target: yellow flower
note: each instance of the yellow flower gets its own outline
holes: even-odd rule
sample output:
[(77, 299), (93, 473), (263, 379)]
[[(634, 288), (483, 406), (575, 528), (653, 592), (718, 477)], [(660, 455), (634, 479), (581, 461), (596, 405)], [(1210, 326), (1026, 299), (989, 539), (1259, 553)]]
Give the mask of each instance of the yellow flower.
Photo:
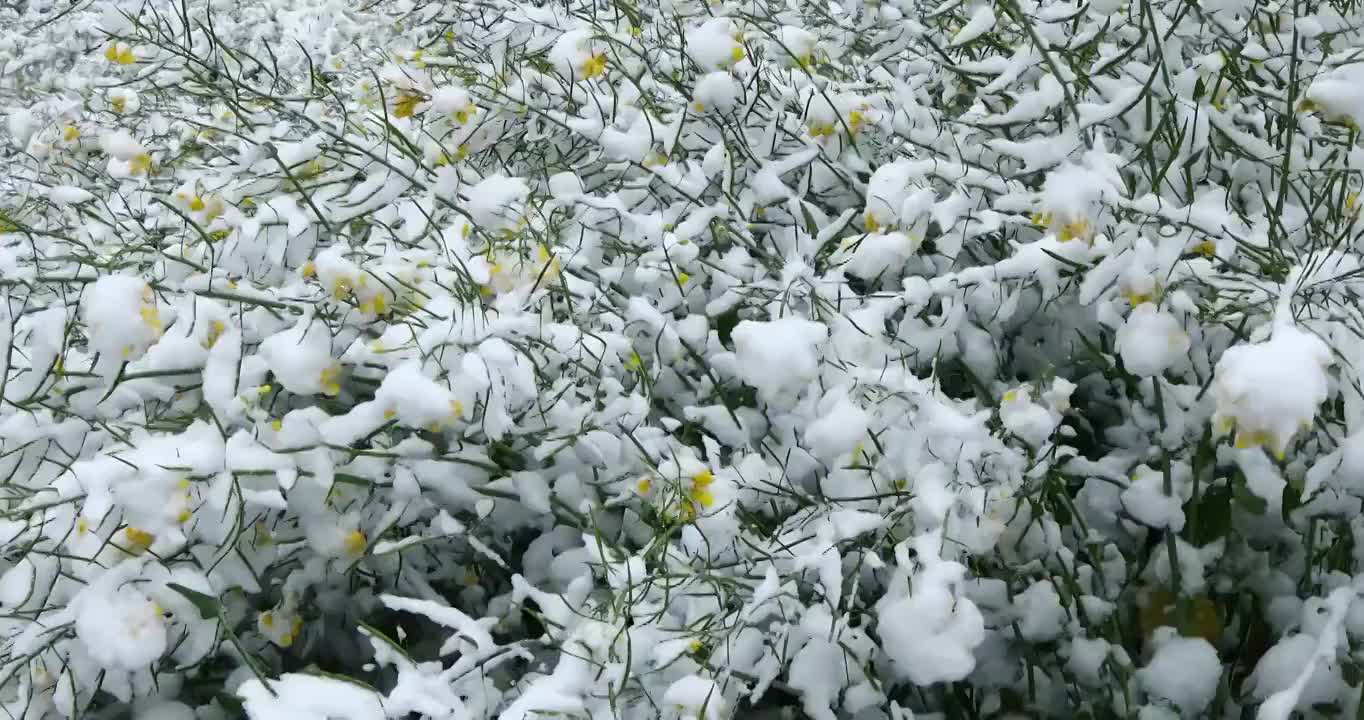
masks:
[(398, 96), (394, 103), (393, 116), (401, 118), (410, 117), (414, 114), (416, 105), (421, 101), (421, 97), (417, 95), (408, 95), (404, 94)]
[(1152, 302), (1155, 298), (1153, 293), (1127, 292), (1121, 293), (1129, 304), (1133, 308), (1144, 303)]
[(651, 488), (651, 480), (646, 477), (638, 480), (635, 485), (635, 489), (639, 494), (644, 495), (648, 494)]
[(703, 508), (708, 508), (714, 503), (714, 497), (709, 488), (714, 483), (714, 476), (708, 468), (692, 475), (692, 485), (688, 495), (692, 503), (698, 504)]
[(585, 79), (591, 79), (604, 74), (606, 67), (606, 58), (604, 54), (598, 53), (592, 55), (583, 62), (581, 69), (583, 75)]
[(129, 526), (123, 531), (125, 542), (125, 550), (133, 555), (138, 555), (146, 551), (154, 543), (154, 537), (150, 534), (135, 527)]
[(118, 95), (110, 98), (109, 102), (112, 110), (116, 113), (123, 114), (126, 109), (126, 96)]
[(315, 158), (303, 166), (300, 170), (295, 173), (296, 177), (303, 179), (310, 179), (320, 174), (324, 168), (320, 158)]
[(847, 120), (850, 131), (852, 134), (856, 134), (859, 130), (864, 120), (862, 113), (855, 110), (849, 113)]
[(367, 545), (367, 540), (364, 534), (361, 530), (357, 529), (352, 531), (344, 538), (343, 543), (346, 553), (351, 556), (358, 556), (363, 553)]
[(338, 396), (340, 389), (339, 381), (340, 369), (339, 365), (334, 363), (321, 371), (319, 378), (319, 383), (324, 394), (333, 397)]
[(212, 348), (225, 330), (227, 326), (222, 321), (218, 320), (211, 321), (204, 345), (205, 348)]
[(1352, 212), (1356, 211), (1360, 208), (1359, 197), (1359, 192), (1347, 192), (1345, 197), (1344, 204), (1346, 210)]
[(873, 233), (879, 231), (881, 227), (880, 223), (870, 212), (864, 215), (864, 230), (868, 233)]
[(686, 272), (678, 271), (677, 276), (677, 283), (679, 287), (684, 286), (688, 282), (689, 276)]
[(159, 336), (162, 329), (162, 325), (155, 299), (150, 286), (144, 288), (142, 299), (139, 309), (139, 314), (144, 324), (151, 329)]
[(129, 161), (129, 174), (136, 175), (147, 174), (150, 170), (152, 163), (150, 155), (146, 153), (140, 153)]
[(121, 65), (126, 65), (133, 64), (136, 60), (130, 47), (124, 43), (110, 43), (104, 52), (104, 56), (109, 62)]
[(80, 133), (79, 129), (73, 126), (68, 126), (63, 129), (63, 139), (67, 142), (73, 142), (80, 137)]
[[(1236, 448), (1245, 449), (1258, 447), (1273, 448), (1275, 438), (1269, 431), (1256, 431), (1238, 432), (1235, 439)], [(1280, 460), (1284, 460), (1285, 454), (1284, 449), (1273, 449), (1274, 456)]]
[(737, 44), (731, 51), (731, 60), (736, 63), (744, 59), (745, 55), (743, 47)]
[(1214, 257), (1216, 252), (1216, 245), (1211, 241), (1205, 240), (1194, 246), (1193, 251), (1210, 259)]
[(1061, 227), (1058, 237), (1061, 242), (1067, 242), (1074, 239), (1081, 239), (1088, 240), (1091, 236), (1091, 226), (1087, 220), (1080, 220), (1067, 223)]
[(352, 282), (347, 278), (339, 278), (333, 283), (332, 294), (337, 300), (345, 299), (352, 291)]
[(625, 362), (625, 369), (636, 372), (642, 370), (642, 360), (638, 353), (632, 352)]

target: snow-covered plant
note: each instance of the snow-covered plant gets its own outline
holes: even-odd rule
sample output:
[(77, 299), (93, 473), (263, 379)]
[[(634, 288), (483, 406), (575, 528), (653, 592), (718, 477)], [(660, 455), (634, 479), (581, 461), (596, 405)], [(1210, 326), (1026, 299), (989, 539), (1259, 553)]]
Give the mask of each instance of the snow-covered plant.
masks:
[(0, 704), (9, 718), (299, 719), (772, 718), (903, 720), (916, 717), (1265, 718), (1358, 716), (1364, 673), (1364, 326), (1362, 254), (1364, 11), (1356, 0), (787, 0), (175, 0), (19, 0), (0, 4)]

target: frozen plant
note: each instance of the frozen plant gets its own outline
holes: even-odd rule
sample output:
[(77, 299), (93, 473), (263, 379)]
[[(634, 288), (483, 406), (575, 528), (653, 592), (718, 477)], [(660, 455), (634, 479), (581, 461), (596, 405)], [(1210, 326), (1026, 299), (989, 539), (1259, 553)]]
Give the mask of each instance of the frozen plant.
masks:
[(1152, 0), (521, 1), (315, 0), (22, 0), (0, 4), (0, 702), (9, 718), (599, 720), (1331, 717), (1361, 714), (1364, 559), (1364, 318), (1360, 306), (1364, 14), (1357, 3)]

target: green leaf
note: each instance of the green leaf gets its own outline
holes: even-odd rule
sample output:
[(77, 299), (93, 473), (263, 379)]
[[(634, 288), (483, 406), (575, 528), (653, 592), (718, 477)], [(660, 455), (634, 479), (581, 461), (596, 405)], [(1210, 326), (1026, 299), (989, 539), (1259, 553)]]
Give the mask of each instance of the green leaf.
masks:
[(1295, 487), (1295, 483), (1289, 482), (1285, 484), (1282, 493), (1282, 500), (1281, 515), (1285, 524), (1290, 524), (1290, 516), (1292, 512), (1303, 504), (1303, 499), (1302, 492), (1300, 487)]
[(1267, 512), (1268, 506), (1267, 501), (1250, 491), (1243, 477), (1238, 476), (1237, 480), (1233, 485), (1233, 496), (1237, 503), (1247, 511), (1256, 515), (1263, 515)]
[(731, 344), (732, 331), (739, 321), (739, 314), (737, 306), (721, 314), (715, 318), (715, 325), (718, 336), (722, 344), (728, 348)]
[(503, 469), (513, 472), (525, 470), (527, 465), (524, 457), (510, 445), (502, 442), (493, 441), (488, 444), (488, 453), (491, 460)]
[(1359, 687), (1364, 680), (1364, 671), (1356, 663), (1351, 660), (1346, 660), (1341, 663), (1342, 675), (1346, 683), (1352, 688)]
[(196, 608), (203, 619), (213, 619), (219, 617), (221, 612), (221, 604), (217, 598), (197, 591), (175, 583), (167, 583), (168, 587), (188, 599)]
[(242, 717), (246, 717), (244, 706), (242, 699), (234, 694), (227, 692), (221, 692), (216, 695), (217, 699), (224, 708), (229, 711), (230, 716)]
[[(1190, 540), (1196, 546), (1203, 546), (1226, 536), (1231, 530), (1232, 491), (1224, 484), (1203, 489), (1197, 500), (1196, 525), (1191, 528)], [(1187, 518), (1190, 508), (1185, 508)]]

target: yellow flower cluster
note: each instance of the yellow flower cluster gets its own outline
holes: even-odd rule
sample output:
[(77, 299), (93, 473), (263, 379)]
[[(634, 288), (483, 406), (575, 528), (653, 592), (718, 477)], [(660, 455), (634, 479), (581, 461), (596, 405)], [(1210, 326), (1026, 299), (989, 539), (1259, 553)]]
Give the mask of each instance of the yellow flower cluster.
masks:
[[(715, 481), (713, 473), (708, 469), (703, 469), (687, 478), (686, 488), (675, 501), (665, 500), (665, 513), (672, 514), (685, 522), (694, 521), (700, 513), (714, 505), (716, 501), (712, 487)], [(647, 497), (651, 494), (654, 484), (652, 477), (646, 475), (635, 482), (633, 488), (638, 495)]]
[(122, 65), (129, 65), (135, 63), (136, 59), (130, 46), (125, 43), (118, 42), (107, 45), (104, 53), (105, 59), (111, 63)]
[[(1088, 219), (1082, 218), (1061, 224), (1056, 230), (1057, 238), (1062, 242), (1067, 242), (1077, 239), (1092, 242), (1094, 235), (1094, 230)], [(1039, 212), (1033, 215), (1032, 224), (1045, 228), (1050, 228), (1054, 222), (1053, 213), (1048, 212), (1044, 213)]]
[(603, 75), (606, 69), (606, 58), (604, 54), (600, 53), (590, 55), (582, 64), (581, 69), (584, 78), (591, 79)]

